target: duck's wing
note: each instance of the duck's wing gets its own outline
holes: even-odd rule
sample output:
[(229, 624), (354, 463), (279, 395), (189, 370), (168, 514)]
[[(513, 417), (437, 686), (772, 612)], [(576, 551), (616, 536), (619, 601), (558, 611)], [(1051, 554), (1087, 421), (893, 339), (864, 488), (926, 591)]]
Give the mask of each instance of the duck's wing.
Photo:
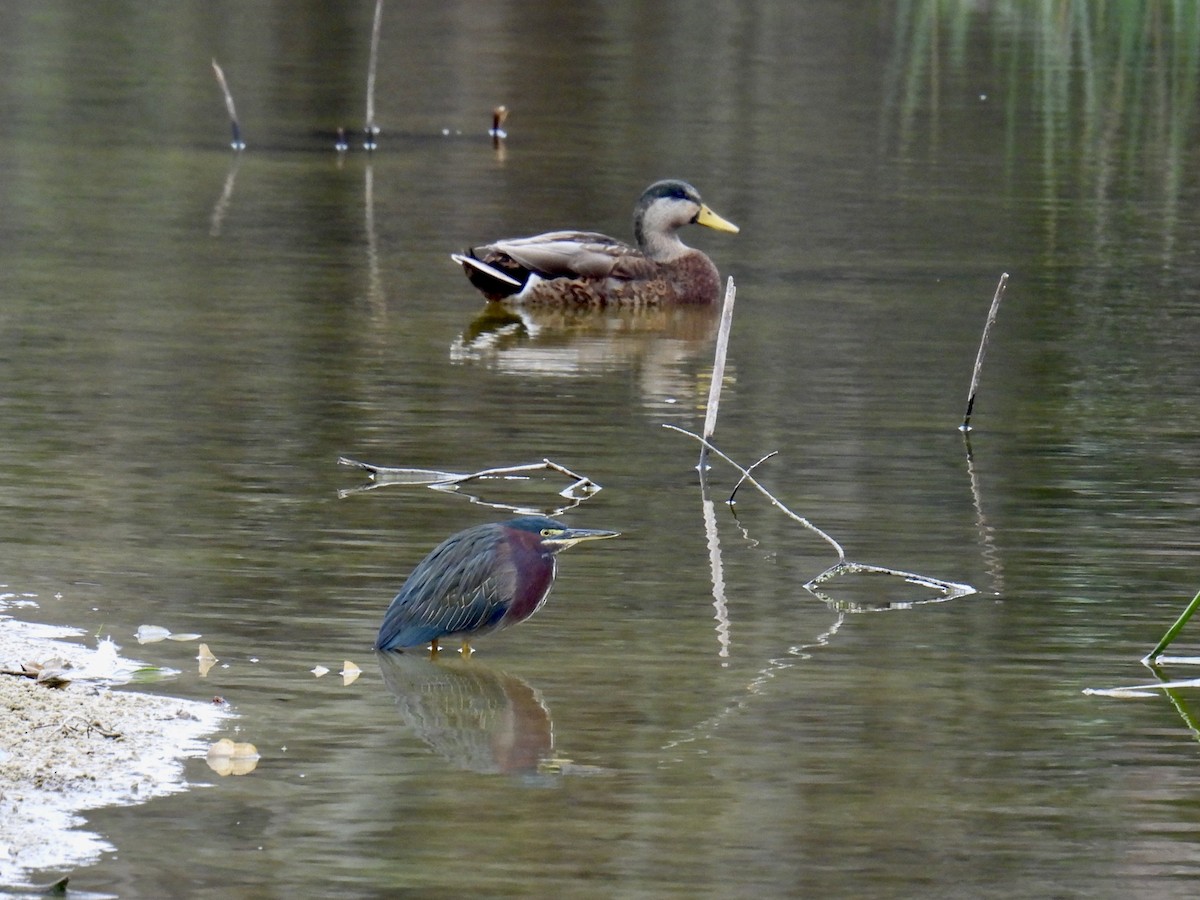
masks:
[[(507, 256), (528, 270), (546, 278), (564, 277), (605, 278), (612, 276), (632, 258), (645, 259), (637, 249), (615, 239), (599, 233), (568, 231), (546, 233), (533, 237), (500, 241), (480, 249)], [(481, 255), (488, 262), (490, 253)]]

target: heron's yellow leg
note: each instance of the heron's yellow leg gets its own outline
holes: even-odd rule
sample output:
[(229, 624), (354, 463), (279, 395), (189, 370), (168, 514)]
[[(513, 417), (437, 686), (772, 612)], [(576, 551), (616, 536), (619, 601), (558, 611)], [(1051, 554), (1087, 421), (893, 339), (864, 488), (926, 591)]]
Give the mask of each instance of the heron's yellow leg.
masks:
[(433, 638), (431, 642), (430, 647), (430, 658), (432, 659), (436, 658), (439, 652), (439, 643), (437, 638)]
[(474, 651), (471, 647), (468, 640), (463, 639), (461, 648), (462, 656), (466, 658), (470, 657)]

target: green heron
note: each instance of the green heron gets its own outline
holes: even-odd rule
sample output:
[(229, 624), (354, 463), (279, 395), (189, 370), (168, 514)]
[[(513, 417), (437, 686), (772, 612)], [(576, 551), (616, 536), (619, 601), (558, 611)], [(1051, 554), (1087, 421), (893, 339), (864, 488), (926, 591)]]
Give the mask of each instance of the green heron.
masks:
[(720, 276), (709, 256), (684, 244), (677, 235), (680, 228), (693, 223), (730, 233), (740, 230), (708, 207), (693, 186), (679, 180), (665, 180), (650, 185), (639, 198), (634, 211), (635, 247), (600, 233), (563, 230), (524, 238), (501, 240), (450, 256), (463, 267), (471, 283), (490, 301), (587, 307), (612, 305), (637, 307), (682, 304), (712, 304), (720, 299)]
[(556, 572), (556, 553), (577, 543), (617, 536), (613, 531), (572, 528), (545, 516), (525, 516), (505, 522), (476, 525), (447, 538), (417, 565), (386, 612), (374, 645), (377, 650), (394, 650), (429, 645), (435, 654), (440, 640), (450, 638), (461, 640), (463, 653), (471, 653), (470, 639), (524, 621), (543, 605), (552, 587)]

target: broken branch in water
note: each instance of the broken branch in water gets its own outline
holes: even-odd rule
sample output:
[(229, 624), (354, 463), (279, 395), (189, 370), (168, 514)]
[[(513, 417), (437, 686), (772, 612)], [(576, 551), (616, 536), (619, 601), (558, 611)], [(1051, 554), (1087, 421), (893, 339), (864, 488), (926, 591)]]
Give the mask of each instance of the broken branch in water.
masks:
[[(826, 596), (817, 589), (819, 585), (839, 575), (850, 574), (883, 575), (901, 578), (906, 582), (936, 591), (942, 595), (938, 600), (944, 601), (977, 593), (976, 589), (964, 583), (957, 583), (896, 569), (842, 560), (824, 571), (803, 585), (805, 589), (834, 606), (841, 609), (844, 605)], [(890, 603), (878, 608), (905, 608), (912, 605), (911, 601), (901, 603)], [(849, 608), (858, 611), (859, 607), (851, 604)], [(927, 600), (918, 602), (932, 602)]]
[(236, 151), (244, 150), (246, 145), (242, 138), (233, 98), (222, 69), (214, 58), (211, 65), (223, 94), (225, 103), (231, 123), (232, 135), (231, 147)]
[[(786, 515), (820, 536), (834, 548), (838, 556), (837, 562), (804, 585), (805, 589), (826, 600), (815, 588), (824, 582), (838, 575), (859, 573), (887, 575), (898, 577), (908, 582), (935, 590), (943, 595), (942, 599), (951, 599), (976, 593), (975, 589), (969, 585), (953, 582), (895, 569), (850, 561), (846, 559), (845, 551), (835, 539), (803, 517), (790, 510), (751, 475), (750, 471), (734, 461), (709, 441), (693, 433), (674, 425), (664, 423), (664, 427), (687, 435), (707, 446), (710, 450), (743, 474), (739, 486), (744, 480), (753, 486)], [(759, 460), (756, 466), (764, 460)]]
[(364, 148), (370, 151), (376, 149), (379, 130), (375, 120), (375, 93), (376, 75), (380, 37), (383, 0), (376, 0), (374, 15), (367, 82), (365, 134)]
[(717, 339), (703, 434), (702, 446), (697, 467), (703, 472), (707, 467), (707, 458), (709, 447), (707, 443), (714, 435), (723, 380), (736, 291), (732, 276), (727, 281), (727, 285)]
[(1000, 303), (1009, 277), (1007, 273), (1002, 273), (997, 286), (983, 331), (975, 363), (964, 418), (959, 430), (966, 432), (970, 431), (970, 420), (974, 406), (980, 378), (981, 370), (991, 330), (996, 320)]
[(590, 479), (548, 459), (536, 463), (490, 468), (466, 474), (424, 469), (378, 466), (341, 456), (337, 463), (365, 470), (373, 483), (365, 487), (339, 491), (339, 497), (387, 484), (425, 485), (436, 490), (456, 491), (463, 486), (477, 481), (494, 480), (530, 480), (530, 474), (537, 472), (554, 472), (571, 479), (571, 484), (556, 493), (560, 496), (577, 502), (588, 498), (601, 490), (601, 486)]

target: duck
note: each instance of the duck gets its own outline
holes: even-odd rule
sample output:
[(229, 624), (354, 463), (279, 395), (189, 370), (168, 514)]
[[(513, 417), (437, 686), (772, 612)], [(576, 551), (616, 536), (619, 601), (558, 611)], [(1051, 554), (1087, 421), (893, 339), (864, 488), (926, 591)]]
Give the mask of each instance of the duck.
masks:
[(558, 231), (522, 238), (500, 240), (451, 255), (451, 259), (462, 266), (469, 280), (489, 301), (515, 304), (571, 306), (576, 307), (695, 305), (716, 304), (721, 287), (718, 269), (707, 255), (682, 243), (677, 231), (692, 223), (735, 234), (740, 229), (713, 211), (689, 183), (673, 179), (658, 181), (646, 188), (635, 205), (633, 219), (636, 247), (598, 232)]

